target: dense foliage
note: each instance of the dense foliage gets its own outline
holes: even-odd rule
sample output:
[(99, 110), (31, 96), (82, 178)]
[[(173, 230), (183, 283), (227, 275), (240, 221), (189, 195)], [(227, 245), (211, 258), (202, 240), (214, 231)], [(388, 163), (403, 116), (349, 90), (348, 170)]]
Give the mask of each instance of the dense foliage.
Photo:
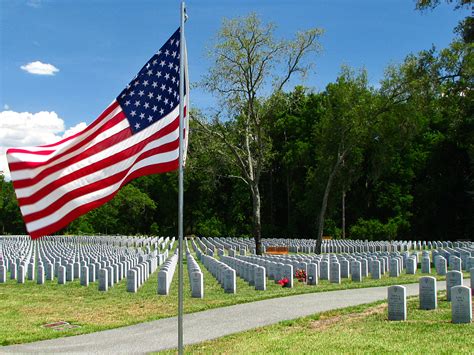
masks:
[[(366, 72), (343, 67), (337, 80), (320, 92), (312, 92), (298, 85), (290, 93), (275, 89), (270, 96), (252, 98), (262, 117), (258, 122), (258, 129), (264, 132), (265, 160), (257, 179), (245, 179), (239, 166), (226, 159), (221, 140), (210, 132), (224, 132), (237, 149), (241, 149), (238, 136), (242, 129), (242, 119), (213, 120), (202, 112), (192, 112), (190, 144), (185, 176), (185, 233), (210, 236), (227, 235), (255, 235), (255, 200), (249, 190), (249, 184), (257, 183), (261, 207), (261, 236), (317, 237), (323, 235), (364, 239), (470, 239), (474, 233), (474, 169), (473, 44), (461, 36), (447, 48), (440, 50), (434, 48), (415, 54), (409, 54), (401, 65), (389, 67), (379, 87), (375, 88), (368, 84)], [(155, 234), (177, 234), (177, 173), (140, 177), (122, 189), (112, 201), (71, 223), (62, 233)], [(0, 177), (0, 233), (25, 233), (11, 183)], [(250, 134), (249, 139), (261, 139)]]

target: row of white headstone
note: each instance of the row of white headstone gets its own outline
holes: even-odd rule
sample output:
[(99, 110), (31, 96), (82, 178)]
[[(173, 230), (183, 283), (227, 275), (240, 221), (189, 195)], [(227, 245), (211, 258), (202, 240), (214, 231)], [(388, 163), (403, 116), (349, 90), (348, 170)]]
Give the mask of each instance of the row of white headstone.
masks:
[(199, 265), (194, 258), (189, 249), (187, 241), (186, 242), (186, 247), (187, 267), (189, 279), (190, 280), (191, 296), (194, 298), (204, 298), (204, 278), (203, 274)]
[(174, 253), (171, 257), (167, 259), (161, 267), (158, 273), (158, 294), (163, 295), (168, 295), (174, 275), (175, 271), (178, 261), (179, 256), (178, 255), (178, 249), (176, 249)]
[[(446, 283), (447, 297), (447, 301), (451, 302), (452, 320), (453, 323), (472, 323), (472, 298), (474, 267), (471, 271), (471, 288), (462, 284), (462, 274), (460, 279), (459, 277), (460, 272), (456, 271), (452, 271), (448, 272)], [(407, 320), (407, 310), (406, 287), (398, 285), (388, 287), (388, 319), (392, 321), (403, 321)], [(419, 308), (423, 310), (433, 310), (438, 307), (437, 288), (437, 283), (434, 277), (426, 276), (419, 279)]]

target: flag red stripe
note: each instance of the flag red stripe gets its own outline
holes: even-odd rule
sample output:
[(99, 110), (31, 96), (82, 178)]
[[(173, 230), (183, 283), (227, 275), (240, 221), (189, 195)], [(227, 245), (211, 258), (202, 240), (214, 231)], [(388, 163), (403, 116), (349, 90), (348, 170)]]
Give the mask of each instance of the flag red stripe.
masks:
[[(119, 106), (118, 102), (114, 100), (114, 102), (108, 107), (89, 125), (83, 130), (75, 134), (65, 138), (57, 142), (50, 144), (38, 146), (38, 147), (45, 148), (53, 147), (57, 146), (86, 133), (93, 129), (95, 127), (101, 122), (114, 110)], [(7, 153), (14, 153), (16, 149), (12, 148), (7, 151)], [(33, 153), (35, 152), (30, 152)]]
[[(122, 180), (129, 172), (133, 168), (134, 164), (133, 164), (127, 169), (119, 172), (106, 178), (89, 184), (74, 190), (68, 192), (63, 195), (53, 203), (49, 205), (46, 208), (34, 213), (24, 216), (25, 223), (27, 223), (49, 216), (68, 202), (76, 198), (115, 184)], [(176, 150), (179, 148), (179, 140), (177, 140), (151, 150), (145, 152), (138, 156), (135, 162), (136, 163), (151, 156)]]
[(14, 185), (15, 189), (24, 188), (38, 183), (48, 176), (56, 172), (66, 168), (71, 165), (96, 154), (103, 150), (108, 148), (132, 136), (132, 131), (128, 127), (123, 130), (119, 132), (79, 154), (73, 156), (69, 159), (57, 164), (51, 166), (42, 171), (37, 175), (33, 178), (14, 181)]
[[(66, 215), (60, 220), (45, 227), (29, 233), (32, 239), (36, 239), (43, 236), (51, 234), (66, 226), (75, 219), (95, 208), (96, 208), (109, 201), (114, 197), (119, 190), (119, 189), (113, 193), (100, 199), (80, 206)], [(173, 161), (145, 167), (138, 169), (128, 176), (121, 185), (121, 187), (123, 186), (131, 180), (141, 176), (169, 172), (177, 169), (179, 164), (179, 158)]]
[(98, 136), (106, 130), (111, 128), (126, 119), (124, 113), (121, 111), (106, 123), (105, 123), (103, 127), (81, 141), (76, 144), (65, 151), (55, 156), (50, 159), (43, 162), (30, 162), (26, 161), (22, 162), (13, 162), (9, 164), (10, 170), (12, 172), (19, 170), (32, 169), (36, 168), (53, 163), (62, 157), (73, 152), (74, 151), (79, 149), (87, 144)]
[(8, 153), (23, 153), (37, 155), (47, 155), (51, 154), (55, 152), (55, 150), (51, 150), (33, 151), (29, 150), (20, 148), (10, 148), (8, 151)]
[(18, 202), (20, 206), (33, 204), (61, 186), (90, 174), (94, 172), (99, 171), (138, 153), (141, 150), (149, 143), (170, 133), (177, 129), (179, 125), (179, 118), (176, 118), (172, 123), (145, 139), (111, 156), (97, 162), (89, 165), (81, 169), (79, 169), (68, 175), (64, 176), (45, 186), (29, 196), (28, 197), (18, 198)]

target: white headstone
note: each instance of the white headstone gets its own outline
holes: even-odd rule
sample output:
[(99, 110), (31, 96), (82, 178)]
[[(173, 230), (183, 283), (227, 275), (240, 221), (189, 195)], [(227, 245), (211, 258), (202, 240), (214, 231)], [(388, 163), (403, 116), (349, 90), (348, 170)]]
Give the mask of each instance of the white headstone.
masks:
[[(6, 269), (7, 268), (3, 265), (0, 265), (0, 283), (5, 283), (7, 278)], [(472, 275), (472, 272), (471, 273)]]
[(131, 292), (136, 293), (137, 291), (138, 282), (137, 281), (137, 271), (134, 269), (130, 269), (127, 273), (127, 281), (126, 285), (127, 289), (127, 292)]
[(431, 273), (431, 262), (429, 257), (423, 257), (422, 259), (421, 268), (421, 272), (423, 273), (427, 273), (427, 274)]
[(380, 279), (381, 277), (381, 268), (380, 261), (378, 260), (373, 260), (371, 263), (371, 273), (372, 279)]
[(412, 257), (411, 257), (407, 259), (406, 272), (408, 274), (416, 274), (417, 267), (416, 258)]
[(45, 280), (45, 276), (44, 267), (41, 265), (39, 265), (37, 269), (37, 284), (44, 284)]
[(227, 293), (236, 293), (236, 274), (234, 269), (229, 268), (224, 271), (224, 291)]
[(80, 284), (83, 286), (88, 286), (89, 284), (89, 271), (87, 266), (82, 266), (82, 268), (80, 272)]
[(108, 283), (109, 285), (108, 278), (108, 271), (105, 269), (103, 268), (99, 270), (99, 281), (98, 290), (101, 291), (108, 291)]
[(294, 287), (293, 286), (293, 265), (289, 264), (284, 264), (283, 271), (282, 279), (284, 278), (288, 279), (288, 282), (285, 287), (290, 288)]
[(195, 271), (191, 273), (191, 275), (190, 279), (191, 283), (192, 297), (195, 298), (204, 298), (204, 289), (203, 276), (202, 272), (199, 271)]
[(61, 265), (58, 268), (58, 284), (66, 284), (66, 267)]
[(399, 261), (397, 258), (392, 258), (390, 261), (390, 269), (389, 276), (392, 277), (398, 277), (400, 276), (400, 272)]
[(320, 279), (323, 280), (329, 280), (329, 263), (327, 260), (323, 260), (320, 264)]
[(439, 257), (437, 258), (436, 269), (437, 273), (442, 276), (446, 275), (447, 271), (447, 262), (445, 258), (443, 257)]
[(388, 287), (388, 319), (396, 321), (405, 321), (407, 318), (406, 290), (405, 286), (400, 286), (396, 285), (397, 286), (392, 286)]
[(420, 309), (426, 310), (437, 309), (437, 286), (435, 277), (426, 276), (419, 279), (419, 297)]
[(17, 282), (22, 284), (25, 283), (25, 268), (24, 266), (20, 264), (18, 267)]
[(308, 265), (307, 284), (310, 285), (317, 285), (318, 283), (318, 265), (314, 263), (309, 263)]
[(339, 284), (341, 283), (341, 279), (340, 264), (337, 262), (332, 262), (330, 265), (330, 282)]
[(262, 291), (266, 290), (266, 271), (264, 267), (260, 266), (259, 266), (255, 268), (255, 276), (254, 280), (255, 284), (255, 289), (258, 290), (262, 290)]
[(448, 271), (446, 275), (446, 281), (447, 301), (451, 301), (451, 291), (453, 287), (457, 286), (462, 285), (462, 273), (458, 271)]
[(472, 300), (471, 289), (468, 287), (460, 285), (462, 286), (456, 286), (451, 289), (452, 307), (452, 323), (472, 323)]
[(355, 282), (361, 282), (363, 277), (362, 276), (362, 271), (361, 262), (356, 260), (353, 260), (351, 263), (351, 273), (352, 281)]

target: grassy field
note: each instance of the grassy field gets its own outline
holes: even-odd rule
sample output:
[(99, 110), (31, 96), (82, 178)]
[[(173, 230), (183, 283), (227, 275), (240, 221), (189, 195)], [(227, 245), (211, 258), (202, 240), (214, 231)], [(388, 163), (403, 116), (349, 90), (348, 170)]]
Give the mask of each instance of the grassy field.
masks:
[[(28, 281), (24, 284), (17, 284), (14, 279), (0, 285), (0, 345), (6, 345), (80, 334), (124, 326), (177, 315), (177, 305), (178, 281), (176, 272), (169, 296), (157, 296), (157, 272), (155, 272), (136, 294), (126, 292), (125, 280), (117, 284), (106, 292), (99, 292), (97, 283), (92, 283), (87, 287), (81, 287), (78, 280), (64, 285), (58, 285), (56, 281), (50, 281), (38, 286), (35, 281)], [(267, 282), (267, 291), (256, 291), (239, 277), (237, 281), (237, 294), (226, 294), (211, 274), (201, 265), (205, 281), (205, 299), (191, 298), (188, 276), (185, 268), (185, 312), (189, 313), (214, 308), (272, 298), (306, 293), (353, 288), (383, 286), (417, 282), (421, 274), (413, 275), (402, 274), (399, 278), (384, 277), (380, 280), (364, 279), (363, 283), (354, 283), (345, 278), (340, 285), (331, 284), (327, 281), (322, 281), (316, 286), (309, 286), (295, 281), (295, 287), (291, 289), (283, 288), (273, 282)], [(59, 331), (43, 328), (43, 324), (64, 321), (80, 326), (78, 328)], [(440, 281), (445, 277), (437, 277)]]
[[(443, 293), (440, 293), (439, 308), (432, 311), (418, 310), (418, 297), (408, 299), (408, 320), (404, 322), (391, 322), (387, 320), (387, 303), (381, 302), (322, 313), (292, 321), (286, 321), (278, 324), (249, 331), (186, 347), (184, 353), (201, 354), (274, 354), (357, 353), (385, 353), (389, 352), (406, 353), (474, 353), (474, 324), (451, 324), (451, 308)], [(159, 353), (175, 354), (176, 350)]]

